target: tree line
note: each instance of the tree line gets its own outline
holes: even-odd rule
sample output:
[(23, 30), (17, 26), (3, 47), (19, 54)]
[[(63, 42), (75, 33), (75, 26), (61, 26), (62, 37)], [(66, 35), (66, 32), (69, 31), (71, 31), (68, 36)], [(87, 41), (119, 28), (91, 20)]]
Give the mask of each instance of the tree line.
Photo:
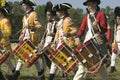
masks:
[[(11, 14), (9, 15), (8, 16), (11, 22), (12, 26), (12, 32), (11, 39), (18, 39), (22, 28), (22, 19), (24, 14), (24, 10), (23, 12), (21, 5), (20, 6), (19, 2), (15, 1), (16, 2), (7, 2), (10, 4), (11, 8)], [(70, 17), (72, 18), (77, 28), (79, 28), (80, 25), (84, 16), (86, 13), (85, 11), (84, 13), (84, 10), (80, 8), (73, 8), (69, 10)], [(113, 11), (115, 10), (109, 6), (108, 6), (104, 8), (101, 8), (102, 11), (106, 13), (104, 14), (106, 14), (108, 19), (108, 23), (110, 26), (113, 34), (114, 24), (115, 24), (114, 13)], [(36, 5), (38, 6), (34, 7), (36, 12), (37, 12), (40, 18), (40, 21), (43, 27), (45, 26), (47, 22), (44, 10), (45, 9), (45, 5)], [(41, 31), (41, 35), (43, 32), (45, 31)], [(42, 35), (41, 36), (42, 38)]]

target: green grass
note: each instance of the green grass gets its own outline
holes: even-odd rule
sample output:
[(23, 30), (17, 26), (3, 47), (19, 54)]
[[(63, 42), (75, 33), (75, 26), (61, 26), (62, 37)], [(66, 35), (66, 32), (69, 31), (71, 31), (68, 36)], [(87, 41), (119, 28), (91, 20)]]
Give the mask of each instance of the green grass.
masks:
[[(38, 78), (37, 73), (35, 66), (33, 65), (32, 67), (28, 68), (24, 65), (23, 66), (20, 72), (21, 72), (21, 74), (18, 80), (37, 80), (37, 76)], [(120, 63), (120, 58), (118, 57), (116, 62), (116, 66), (117, 70), (115, 73), (109, 73), (110, 69), (110, 67), (107, 68), (109, 80), (120, 80), (120, 75), (119, 77), (120, 73), (120, 66), (119, 68), (120, 64), (119, 61)], [(11, 71), (5, 63), (4, 62), (1, 66), (0, 64), (0, 67), (4, 75), (8, 74), (12, 74), (12, 72)], [(86, 78), (86, 80), (92, 80), (89, 78), (92, 78), (94, 80), (101, 80), (100, 76), (97, 74), (88, 74)], [(63, 78), (62, 75), (62, 71), (59, 70), (58, 69), (54, 80), (66, 80), (66, 78)], [(45, 73), (46, 80), (47, 80), (47, 79), (49, 75), (49, 70), (47, 66), (45, 69), (46, 70)], [(72, 72), (70, 72), (67, 77), (68, 78), (70, 78), (72, 80), (72, 79), (74, 75), (74, 73)], [(17, 62), (17, 58), (15, 56), (13, 61), (12, 59), (12, 61), (14, 64), (15, 66)], [(13, 57), (12, 58), (13, 60)]]
[[(24, 65), (23, 66), (20, 72), (21, 72), (21, 74), (19, 80), (38, 80), (36, 79), (37, 77), (37, 73), (36, 69), (34, 65), (32, 67), (28, 68)], [(109, 73), (110, 69), (110, 67), (107, 68), (109, 80), (120, 80), (120, 75), (119, 77), (120, 73), (120, 67), (119, 69), (120, 63), (119, 64), (120, 59), (118, 57), (117, 60), (116, 65), (117, 71), (114, 73)], [(3, 63), (1, 66), (1, 69), (4, 74), (12, 74), (11, 70), (9, 69), (7, 65)], [(92, 78), (94, 80), (101, 80), (100, 76), (97, 74), (88, 74), (86, 80), (92, 80), (88, 78)], [(62, 78), (62, 71), (58, 70), (56, 74), (55, 80), (67, 80), (64, 78)], [(49, 70), (47, 66), (45, 69), (46, 69), (45, 73), (46, 79), (47, 80), (49, 74)], [(68, 75), (68, 78), (72, 78), (74, 75), (73, 71), (72, 73), (71, 71)], [(14, 63), (16, 63), (15, 61)]]

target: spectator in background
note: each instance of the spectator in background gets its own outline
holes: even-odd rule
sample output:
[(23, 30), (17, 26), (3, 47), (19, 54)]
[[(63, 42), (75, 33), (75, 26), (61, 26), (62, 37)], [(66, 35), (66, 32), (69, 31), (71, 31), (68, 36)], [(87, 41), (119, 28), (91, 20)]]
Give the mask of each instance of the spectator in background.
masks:
[(120, 54), (120, 6), (117, 6), (114, 11), (116, 23), (116, 25), (114, 29), (115, 29), (114, 32), (114, 40), (112, 44), (112, 50), (111, 63), (111, 68), (110, 73), (112, 73), (116, 71), (115, 64), (116, 57)]

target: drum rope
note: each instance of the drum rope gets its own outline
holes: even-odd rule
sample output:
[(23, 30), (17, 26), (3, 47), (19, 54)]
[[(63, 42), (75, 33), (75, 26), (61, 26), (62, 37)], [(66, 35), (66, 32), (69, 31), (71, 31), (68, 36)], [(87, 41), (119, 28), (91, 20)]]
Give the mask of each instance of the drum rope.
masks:
[(98, 49), (98, 45), (95, 43), (93, 42), (95, 41), (91, 41), (91, 42), (94, 47), (96, 51), (96, 53), (98, 53), (99, 55), (100, 51)]
[(85, 78), (88, 73), (95, 73), (99, 70), (102, 65), (103, 60), (108, 56), (106, 55), (104, 55), (103, 59), (98, 63), (100, 63), (96, 70), (95, 71), (91, 71), (93, 72), (87, 70), (84, 75), (83, 78)]
[[(72, 50), (70, 47), (71, 51), (64, 45), (64, 47), (68, 52), (69, 53), (71, 54), (72, 60), (73, 58), (72, 54), (74, 53), (71, 52)], [(68, 77), (67, 73), (66, 74), (65, 72), (66, 76), (65, 75), (66, 80), (68, 79), (67, 75)], [(69, 68), (70, 68), (70, 67), (69, 66)]]
[(107, 54), (105, 55), (104, 56), (99, 63), (100, 63), (96, 70), (92, 72), (91, 71), (87, 71), (87, 73), (94, 73), (98, 71), (98, 68), (99, 70), (102, 65), (104, 60), (107, 56)]
[[(89, 49), (88, 49), (86, 45), (84, 45), (85, 49), (87, 49), (87, 52), (91, 53)], [(81, 53), (80, 56), (83, 58), (81, 59), (85, 59), (83, 55)], [(94, 65), (94, 64), (89, 62), (88, 60), (87, 63), (91, 64), (89, 65)], [(80, 54), (80, 51), (82, 51), (82, 49), (81, 50), (77, 50)], [(96, 55), (95, 57), (97, 58)]]
[[(87, 51), (87, 52), (91, 54), (90, 50), (88, 49), (86, 45), (84, 45), (84, 46)], [(91, 64), (89, 60), (88, 62), (90, 65), (94, 65), (92, 62)], [(84, 55), (83, 58), (84, 60)], [(93, 54), (93, 53), (92, 52), (92, 54)]]

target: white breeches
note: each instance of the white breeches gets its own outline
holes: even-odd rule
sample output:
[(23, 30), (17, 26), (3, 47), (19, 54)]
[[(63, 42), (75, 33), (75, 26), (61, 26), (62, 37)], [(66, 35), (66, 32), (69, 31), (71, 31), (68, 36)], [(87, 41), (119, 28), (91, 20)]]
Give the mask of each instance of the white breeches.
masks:
[(57, 65), (56, 67), (55, 63), (52, 62), (50, 70), (50, 74), (55, 74), (55, 73), (57, 69)]
[(120, 53), (120, 45), (118, 45), (118, 52), (117, 50), (118, 53), (117, 54), (113, 52), (112, 51), (111, 62), (111, 66), (115, 66), (115, 62), (116, 58)]
[[(75, 75), (73, 79), (74, 80), (83, 80), (85, 78), (86, 68), (80, 63), (79, 62), (78, 70)], [(106, 68), (103, 66), (102, 66), (99, 71), (98, 73), (99, 73), (102, 79), (103, 80), (108, 80)]]
[[(19, 59), (16, 66), (16, 71), (19, 71), (21, 68), (23, 64), (21, 60)], [(39, 61), (36, 61), (34, 64), (38, 72), (42, 71), (41, 70), (40, 64)]]

